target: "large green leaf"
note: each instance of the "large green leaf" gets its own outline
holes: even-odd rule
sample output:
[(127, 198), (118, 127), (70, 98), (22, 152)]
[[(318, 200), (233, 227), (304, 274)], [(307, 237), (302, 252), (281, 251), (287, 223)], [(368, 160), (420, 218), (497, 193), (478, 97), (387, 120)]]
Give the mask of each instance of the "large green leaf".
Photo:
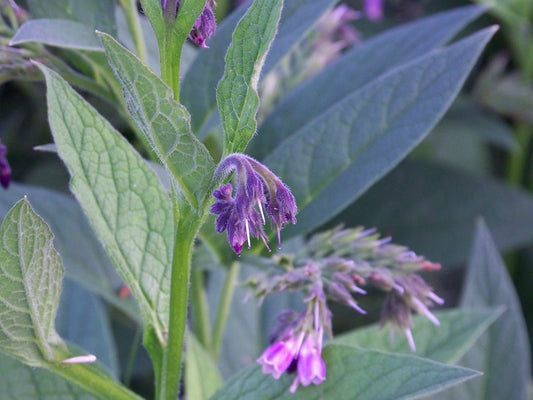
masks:
[(455, 400), (468, 399), (511, 399), (522, 400), (527, 399), (531, 372), (529, 343), (525, 324), (518, 297), (495, 245), (484, 222), (480, 221), (477, 226), (475, 239), (468, 268), (461, 304), (462, 307), (497, 306), (504, 306), (506, 311), (461, 360), (461, 364), (482, 370), (483, 376), (479, 379), (450, 392), (446, 398)]
[(218, 370), (216, 363), (209, 352), (201, 345), (194, 335), (189, 332), (187, 336), (187, 343), (185, 365), (186, 365), (185, 376), (185, 386), (187, 389), (187, 399), (192, 400), (208, 400), (211, 396), (222, 384), (222, 379)]
[(79, 22), (87, 26), (93, 31), (97, 29), (114, 35), (116, 29), (115, 25), (114, 0), (93, 0), (89, 1), (83, 0), (49, 0), (45, 1), (39, 0), (27, 0), (29, 6), (32, 18), (37, 18), (67, 19)]
[(411, 62), (394, 69), (351, 94), (308, 123), (278, 145), (265, 161), (291, 188), (300, 208), (298, 224), (287, 227), (287, 234), (292, 235), (305, 233), (325, 222), (343, 209), (392, 168), (414, 148), (433, 127), (450, 105), (486, 43), (495, 32), (495, 28), (489, 28), (472, 35), (446, 48), (433, 51)]
[(9, 189), (0, 196), (0, 217), (3, 218), (11, 208), (20, 198), (27, 196), (33, 201), (35, 210), (49, 225), (54, 233), (54, 245), (60, 253), (65, 267), (65, 273), (67, 277), (82, 285), (88, 290), (101, 296), (107, 301), (135, 320), (139, 318), (137, 307), (132, 298), (122, 299), (118, 297), (118, 290), (123, 282), (113, 268), (101, 245), (98, 241), (90, 227), (78, 203), (70, 196), (43, 188), (12, 183)]
[(159, 341), (163, 343), (168, 319), (171, 250), (173, 246), (173, 222), (170, 201), (156, 175), (127, 141), (56, 73), (41, 65), (39, 65), (46, 78), (49, 122), (59, 154), (67, 166), (71, 175), (71, 189), (80, 203), (98, 237), (102, 242), (117, 270), (131, 290), (133, 295), (140, 304), (147, 334), (156, 334)]
[[(477, 310), (450, 310), (435, 313), (440, 322), (439, 328), (432, 324), (427, 318), (420, 316), (414, 317), (412, 330), (417, 349), (416, 355), (436, 361), (446, 363), (456, 363), (461, 357), (489, 327), (503, 311), (499, 309), (479, 309)], [(334, 337), (334, 343), (358, 346), (380, 350), (404, 353), (412, 353), (406, 339), (401, 336), (402, 332), (395, 332), (401, 337), (396, 337), (391, 341), (389, 329), (383, 329), (376, 324)]]
[(35, 19), (29, 20), (22, 25), (10, 41), (10, 45), (15, 45), (28, 42), (36, 42), (59, 47), (93, 51), (102, 51), (102, 48), (93, 30), (82, 23), (64, 19), (44, 19)]
[(6, 216), (0, 228), (0, 350), (32, 366), (40, 366), (55, 359), (55, 347), (64, 347), (55, 329), (54, 323), (59, 301), (63, 271), (61, 258), (53, 246), (53, 235), (46, 223), (33, 211), (26, 198), (18, 202)]
[(387, 31), (362, 43), (346, 53), (336, 62), (331, 64), (315, 77), (294, 89), (278, 103), (274, 110), (260, 126), (260, 133), (250, 144), (251, 154), (260, 159), (266, 157), (278, 144), (295, 131), (339, 101), (358, 89), (394, 68), (425, 54), (449, 40), (464, 26), (483, 12), (484, 8), (477, 6), (469, 6), (434, 15)]
[(463, 262), (468, 258), (470, 237), (477, 218), (483, 216), (494, 233), (498, 249), (508, 249), (533, 242), (533, 229), (530, 222), (533, 218), (533, 198), (527, 193), (491, 178), (476, 177), (427, 162), (405, 162), (380, 181), (330, 224), (333, 225), (343, 223), (354, 226), (360, 225), (377, 227), (379, 231), (392, 236), (395, 242), (406, 245), (429, 258), (447, 265), (453, 265)]
[(226, 67), (222, 78), (217, 87), (217, 101), (224, 131), (224, 153), (229, 154), (235, 152), (242, 152), (255, 132), (257, 125), (256, 116), (259, 104), (259, 96), (257, 90), (259, 78), (264, 62), (272, 41), (276, 33), (283, 5), (283, 0), (265, 0), (261, 2), (254, 2), (236, 27), (233, 36), (233, 40), (226, 55)]
[(2, 399), (5, 400), (67, 400), (97, 400), (98, 398), (80, 387), (73, 384), (61, 377), (43, 369), (30, 367), (18, 361), (0, 353), (0, 386), (2, 389)]
[(108, 35), (102, 35), (101, 38), (111, 67), (122, 85), (129, 112), (137, 123), (143, 134), (145, 139), (154, 149), (163, 163), (169, 170), (178, 183), (186, 198), (194, 208), (198, 208), (202, 203), (207, 193), (207, 188), (212, 177), (214, 163), (208, 151), (191, 132), (190, 123), (190, 117), (186, 109), (174, 100), (170, 88), (158, 77), (138, 60), (139, 59)]
[[(217, 29), (217, 33), (209, 42), (210, 47), (209, 51), (202, 51), (188, 71), (183, 81), (180, 97), (184, 105), (188, 108), (192, 115), (192, 129), (199, 137), (203, 137), (207, 134), (208, 123), (214, 116), (216, 109), (216, 99), (214, 89), (224, 73), (224, 57), (232, 38), (232, 34), (237, 24), (249, 6), (245, 5), (223, 20)], [(301, 0), (285, 2), (279, 26), (279, 30), (273, 43), (263, 70), (264, 74), (272, 69), (279, 60), (314, 26), (316, 22), (335, 2), (334, 0)]]
[(433, 394), (448, 387), (476, 376), (477, 372), (462, 368), (441, 364), (411, 356), (392, 354), (342, 345), (327, 345), (322, 353), (327, 369), (326, 380), (319, 386), (300, 387), (296, 394), (291, 394), (288, 388), (295, 375), (284, 374), (277, 382), (270, 376), (262, 373), (259, 365), (249, 367), (232, 378), (211, 398), (212, 400), (233, 399), (247, 400), (260, 398), (265, 400), (284, 399), (300, 400), (323, 399), (363, 400), (398, 399), (415, 399)]

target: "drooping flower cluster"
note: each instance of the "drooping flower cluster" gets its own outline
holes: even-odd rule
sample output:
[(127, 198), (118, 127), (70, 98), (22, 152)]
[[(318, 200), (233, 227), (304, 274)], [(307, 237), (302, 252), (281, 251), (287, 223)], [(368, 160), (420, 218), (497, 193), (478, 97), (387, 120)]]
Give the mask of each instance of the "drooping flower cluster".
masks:
[(263, 365), (263, 372), (271, 374), (277, 379), (285, 371), (290, 372), (293, 366), (297, 366), (298, 375), (290, 389), (294, 391), (300, 383), (305, 386), (311, 383), (320, 384), (325, 378), (325, 365), (319, 361), (322, 347), (322, 335), (324, 331), (331, 335), (331, 314), (326, 304), (327, 299), (349, 306), (362, 314), (367, 314), (359, 305), (356, 297), (367, 293), (364, 288), (370, 286), (387, 292), (382, 310), (381, 321), (382, 325), (388, 322), (405, 333), (409, 345), (414, 353), (416, 349), (412, 332), (412, 311), (421, 314), (438, 326), (439, 321), (429, 308), (444, 302), (416, 272), (421, 271), (437, 271), (441, 265), (429, 261), (404, 247), (389, 243), (391, 238), (379, 238), (374, 229), (344, 229), (336, 228), (313, 236), (295, 252), (277, 255), (269, 259), (261, 259), (264, 269), (245, 283), (260, 302), (274, 293), (290, 290), (298, 290), (307, 294), (308, 307), (302, 315), (291, 313), (282, 313), (281, 325), (274, 337), (273, 343), (257, 361)]
[(7, 150), (6, 146), (0, 143), (0, 185), (6, 190), (9, 186), (11, 178), (11, 169), (9, 164), (7, 160)]
[(236, 189), (234, 197), (233, 192), (233, 187), (230, 183), (222, 185), (212, 193), (216, 200), (211, 209), (211, 213), (218, 215), (216, 222), (216, 230), (220, 233), (227, 230), (228, 241), (235, 252), (240, 255), (244, 243), (247, 242), (250, 249), (250, 237), (260, 238), (268, 249), (267, 238), (262, 226), (266, 223), (263, 205), (271, 221), (271, 225), (276, 227), (279, 247), (281, 246), (280, 232), (284, 225), (290, 222), (294, 224), (296, 220), (297, 206), (293, 195), (278, 177), (265, 166), (252, 158), (243, 154), (236, 153), (228, 155), (220, 164), (215, 172), (215, 176), (224, 177), (234, 170)]
[[(216, 5), (215, 0), (206, 0), (204, 9), (195, 22), (189, 34), (188, 38), (197, 45), (204, 48), (208, 48), (205, 41), (210, 38), (215, 33), (216, 27), (216, 22), (214, 12)], [(176, 16), (179, 12), (179, 9), (181, 4), (181, 0), (178, 0), (176, 4)], [(166, 8), (167, 0), (161, 0), (161, 3), (163, 10)]]

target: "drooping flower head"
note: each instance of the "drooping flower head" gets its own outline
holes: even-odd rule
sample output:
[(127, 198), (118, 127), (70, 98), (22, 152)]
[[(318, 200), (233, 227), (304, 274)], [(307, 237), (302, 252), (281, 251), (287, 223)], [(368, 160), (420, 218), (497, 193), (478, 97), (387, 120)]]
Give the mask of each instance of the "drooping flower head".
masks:
[(278, 246), (280, 246), (280, 232), (284, 225), (290, 222), (294, 224), (296, 220), (297, 206), (293, 195), (278, 177), (265, 166), (252, 158), (241, 153), (234, 153), (226, 157), (218, 166), (215, 175), (226, 176), (233, 171), (235, 175), (236, 194), (234, 196), (232, 184), (223, 184), (212, 193), (216, 200), (211, 209), (211, 213), (218, 215), (215, 225), (217, 232), (227, 231), (228, 241), (235, 252), (239, 255), (246, 240), (250, 248), (250, 236), (261, 238), (268, 249), (267, 238), (262, 226), (266, 223), (264, 207), (273, 227), (276, 227), (278, 238)]

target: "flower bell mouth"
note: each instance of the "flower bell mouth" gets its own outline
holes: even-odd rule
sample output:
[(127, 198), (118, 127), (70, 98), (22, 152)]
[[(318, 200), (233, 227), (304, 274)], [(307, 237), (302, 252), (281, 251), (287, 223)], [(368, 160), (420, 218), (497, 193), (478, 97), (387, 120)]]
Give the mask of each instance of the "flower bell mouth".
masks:
[(231, 183), (223, 184), (212, 193), (216, 200), (211, 207), (210, 212), (218, 216), (215, 223), (215, 227), (218, 233), (227, 230), (228, 242), (235, 252), (240, 255), (245, 241), (251, 248), (251, 237), (260, 238), (266, 247), (270, 251), (267, 241), (267, 237), (262, 226), (266, 224), (265, 211), (277, 233), (278, 241), (278, 247), (281, 247), (281, 229), (290, 222), (296, 223), (297, 208), (295, 198), (285, 184), (271, 171), (267, 167), (250, 157), (239, 153), (234, 153), (226, 157), (218, 166), (214, 174), (224, 177), (235, 171), (236, 186), (235, 193)]

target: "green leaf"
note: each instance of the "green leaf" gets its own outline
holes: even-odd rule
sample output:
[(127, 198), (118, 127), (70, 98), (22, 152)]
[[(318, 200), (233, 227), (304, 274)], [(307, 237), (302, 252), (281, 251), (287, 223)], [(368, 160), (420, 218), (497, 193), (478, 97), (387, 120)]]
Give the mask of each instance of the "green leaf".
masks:
[(151, 71), (145, 66), (130, 52), (117, 43), (113, 38), (107, 35), (100, 35), (110, 64), (122, 86), (130, 114), (139, 126), (145, 138), (155, 150), (162, 162), (168, 169), (179, 184), (180, 188), (191, 205), (197, 209), (204, 201), (214, 168), (214, 163), (208, 151), (191, 132), (190, 123), (190, 116), (185, 108), (173, 100), (171, 90)]
[(217, 101), (225, 136), (224, 145), (224, 153), (242, 152), (255, 132), (257, 127), (256, 116), (259, 104), (259, 99), (257, 88), (260, 73), (272, 41), (276, 33), (284, 0), (265, 0), (261, 2), (254, 2), (246, 14), (240, 21), (233, 34), (233, 40), (226, 55), (226, 66), (223, 77), (217, 88)]
[(0, 386), (2, 389), (2, 400), (56, 400), (60, 399), (77, 400), (95, 400), (100, 399), (85, 390), (54, 374), (45, 370), (38, 368), (33, 368), (25, 365), (18, 361), (0, 353)]
[(160, 343), (165, 343), (164, 334), (168, 322), (171, 252), (173, 245), (173, 222), (170, 200), (155, 174), (128, 142), (56, 73), (43, 66), (39, 65), (46, 78), (49, 122), (59, 154), (65, 163), (71, 175), (71, 189), (80, 203), (98, 237), (102, 242), (113, 263), (139, 303), (145, 324), (145, 334), (155, 333)]
[(361, 400), (400, 399), (413, 399), (425, 397), (478, 375), (475, 371), (437, 363), (411, 356), (391, 354), (342, 345), (329, 345), (324, 348), (323, 355), (327, 370), (326, 380), (319, 386), (300, 387), (294, 395), (287, 390), (295, 376), (285, 374), (277, 381), (270, 376), (262, 373), (259, 365), (249, 367), (229, 380), (211, 399), (235, 399), (244, 400), (261, 398), (265, 400), (284, 399), (298, 400), (327, 399)]
[(43, 188), (12, 183), (9, 189), (0, 196), (0, 218), (4, 217), (12, 206), (21, 198), (26, 195), (34, 201), (34, 209), (49, 225), (54, 233), (54, 243), (62, 258), (66, 276), (84, 287), (88, 290), (100, 296), (134, 320), (139, 320), (138, 310), (132, 298), (122, 299), (118, 297), (118, 290), (123, 282), (116, 273), (108, 258), (89, 225), (78, 203), (70, 196)]
[[(209, 42), (210, 47), (209, 51), (201, 51), (194, 63), (184, 78), (181, 90), (181, 100), (192, 114), (192, 129), (201, 138), (205, 137), (209, 130), (209, 123), (215, 115), (217, 101), (213, 88), (217, 86), (224, 72), (224, 57), (230, 44), (235, 27), (247, 9), (248, 5), (244, 5), (223, 20), (217, 28), (217, 33)], [(273, 43), (263, 69), (263, 75), (273, 68), (288, 51), (300, 41), (305, 34), (311, 30), (319, 19), (336, 2), (333, 0), (299, 0), (298, 2), (292, 1), (285, 2), (279, 24), (279, 31)]]
[(479, 379), (450, 392), (449, 399), (495, 399), (526, 399), (530, 382), (531, 371), (529, 341), (520, 303), (508, 274), (486, 225), (481, 220), (477, 226), (475, 238), (468, 269), (460, 307), (504, 306), (506, 311), (461, 360), (461, 364), (482, 370), (483, 376)]
[(54, 322), (59, 302), (63, 272), (61, 258), (53, 246), (53, 235), (46, 223), (33, 211), (26, 198), (18, 202), (6, 216), (0, 228), (0, 350), (32, 366), (41, 366), (55, 359), (55, 348), (64, 346), (55, 329)]
[(35, 42), (58, 47), (94, 51), (102, 51), (102, 48), (92, 29), (78, 22), (64, 19), (32, 19), (24, 23), (15, 34), (10, 42), (11, 46), (29, 42)]
[(530, 222), (533, 218), (533, 197), (524, 191), (491, 178), (476, 177), (431, 163), (410, 161), (403, 163), (361, 197), (348, 209), (331, 222), (331, 226), (341, 223), (354, 226), (360, 225), (377, 227), (380, 231), (392, 236), (395, 242), (405, 245), (435, 261), (448, 265), (455, 265), (465, 261), (468, 257), (470, 236), (479, 215), (485, 217), (488, 225), (494, 232), (498, 249), (510, 249), (533, 242), (533, 229)]
[(68, 19), (79, 22), (90, 28), (93, 33), (95, 29), (106, 32), (113, 35), (116, 33), (114, 7), (114, 0), (93, 0), (89, 1), (83, 0), (48, 0), (44, 2), (41, 0), (27, 0), (32, 18)]
[(360, 88), (395, 68), (427, 53), (449, 40), (461, 29), (484, 11), (486, 7), (468, 6), (430, 16), (385, 32), (369, 39), (345, 53), (339, 60), (331, 64), (316, 76), (299, 86), (282, 98), (273, 111), (260, 126), (259, 133), (250, 144), (250, 151), (253, 156), (263, 159), (282, 141), (287, 137), (333, 105)]
[(306, 233), (323, 223), (342, 210), (391, 169), (418, 144), (442, 116), (459, 90), (481, 51), (494, 32), (495, 28), (488, 28), (443, 49), (436, 50), (407, 64), (394, 69), (351, 94), (309, 122), (281, 143), (265, 160), (293, 191), (299, 207), (298, 224), (287, 227), (285, 232), (290, 236)]
[[(441, 324), (438, 328), (426, 318), (421, 316), (414, 316), (412, 330), (417, 350), (415, 355), (445, 363), (456, 363), (475, 342), (501, 314), (503, 310), (499, 309), (450, 310), (435, 313)], [(392, 344), (389, 329), (381, 329), (378, 323), (370, 326), (355, 330), (335, 337), (333, 342), (335, 343), (387, 351), (412, 354), (407, 342), (400, 332), (394, 332), (401, 337), (394, 337)]]
[(187, 336), (187, 344), (185, 366), (186, 364), (185, 375), (185, 386), (187, 389), (187, 399), (192, 400), (208, 400), (222, 384), (222, 379), (215, 362), (212, 357), (198, 341), (194, 335), (189, 332)]

